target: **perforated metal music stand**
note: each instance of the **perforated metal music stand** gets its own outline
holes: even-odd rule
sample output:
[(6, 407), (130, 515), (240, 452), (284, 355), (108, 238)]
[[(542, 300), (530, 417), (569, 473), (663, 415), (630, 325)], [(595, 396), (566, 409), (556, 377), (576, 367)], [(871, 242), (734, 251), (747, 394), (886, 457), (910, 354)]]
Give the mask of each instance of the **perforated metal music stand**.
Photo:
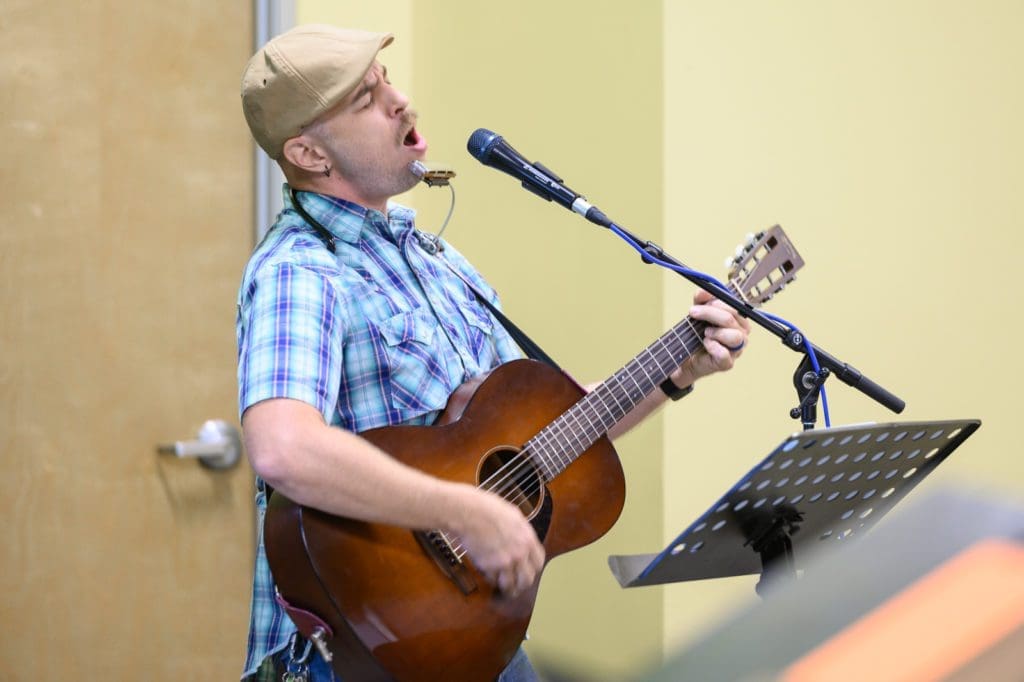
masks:
[(629, 587), (761, 573), (763, 581), (778, 574), (796, 575), (804, 556), (831, 543), (845, 542), (869, 529), (972, 434), (981, 424), (980, 420), (950, 420), (849, 426), (800, 432), (789, 437), (658, 554), (610, 555), (609, 566), (622, 587)]

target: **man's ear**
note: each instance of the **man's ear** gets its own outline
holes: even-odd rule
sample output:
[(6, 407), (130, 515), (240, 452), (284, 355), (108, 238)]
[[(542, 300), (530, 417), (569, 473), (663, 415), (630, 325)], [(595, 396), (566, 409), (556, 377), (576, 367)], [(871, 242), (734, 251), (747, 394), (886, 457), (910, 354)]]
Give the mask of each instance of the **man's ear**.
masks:
[(308, 136), (303, 134), (289, 139), (285, 142), (282, 153), (283, 158), (297, 168), (307, 172), (317, 174), (322, 172), (329, 162), (321, 146)]

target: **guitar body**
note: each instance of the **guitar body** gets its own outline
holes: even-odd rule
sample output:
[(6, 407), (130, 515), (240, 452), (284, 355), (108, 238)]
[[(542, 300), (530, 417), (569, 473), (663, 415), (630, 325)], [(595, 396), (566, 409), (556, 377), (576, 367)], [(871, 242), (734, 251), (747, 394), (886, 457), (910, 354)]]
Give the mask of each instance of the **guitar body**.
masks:
[[(494, 680), (519, 648), (531, 617), (539, 583), (514, 598), (502, 594), (475, 570), (468, 556), (458, 562), (432, 544), (428, 535), (396, 527), (355, 521), (302, 507), (275, 493), (269, 505), (263, 533), (269, 562), (280, 593), (293, 606), (310, 611), (330, 625), (334, 635), (327, 643), (334, 655), (332, 667), (347, 682), (367, 680)], [(527, 442), (581, 399), (585, 391), (561, 372), (533, 360), (518, 360), (500, 366), (481, 381), (467, 383), (454, 394), (436, 425), (384, 427), (359, 434), (407, 465), (443, 479), (479, 485)], [(547, 560), (600, 538), (616, 521), (624, 504), (625, 488), (621, 465), (609, 439), (602, 437), (552, 480), (544, 484), (532, 466), (518, 479), (520, 507), (528, 517), (545, 547)]]

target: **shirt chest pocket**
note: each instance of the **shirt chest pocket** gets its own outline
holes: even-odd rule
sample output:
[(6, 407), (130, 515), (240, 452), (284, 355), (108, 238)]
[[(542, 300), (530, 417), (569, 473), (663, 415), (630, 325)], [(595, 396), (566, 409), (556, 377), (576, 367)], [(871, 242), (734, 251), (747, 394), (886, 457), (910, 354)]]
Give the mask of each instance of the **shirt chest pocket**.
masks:
[(385, 391), (390, 397), (391, 407), (398, 422), (412, 420), (425, 414), (443, 409), (455, 387), (446, 360), (445, 339), (438, 322), (429, 311), (418, 308), (400, 313), (375, 324), (380, 336), (383, 359), (381, 366)]
[(478, 306), (468, 304), (460, 306), (459, 310), (466, 322), (466, 340), (470, 355), (481, 365), (480, 370), (487, 370), (495, 359), (494, 352), (494, 324), (489, 314)]

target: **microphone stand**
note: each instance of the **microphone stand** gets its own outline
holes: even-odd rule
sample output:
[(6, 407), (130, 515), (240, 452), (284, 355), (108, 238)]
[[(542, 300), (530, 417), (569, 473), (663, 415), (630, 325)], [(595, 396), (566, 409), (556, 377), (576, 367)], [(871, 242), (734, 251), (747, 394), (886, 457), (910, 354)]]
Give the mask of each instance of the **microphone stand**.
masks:
[[(757, 309), (726, 291), (703, 279), (685, 272), (673, 271), (734, 308), (739, 314), (778, 337), (785, 347), (803, 355), (795, 371), (793, 381), (798, 395), (799, 405), (789, 412), (791, 417), (801, 419), (804, 430), (814, 429), (817, 418), (817, 405), (820, 388), (828, 377), (834, 375), (840, 380), (895, 413), (901, 413), (905, 407), (905, 402), (866, 376), (860, 371), (812, 343), (808, 343), (800, 332), (790, 329), (760, 313)], [(605, 226), (619, 231), (641, 247), (651, 258), (640, 256), (643, 262), (654, 265), (655, 259), (689, 270), (687, 266), (670, 255), (661, 247), (650, 241), (641, 239), (616, 223), (609, 220)], [(821, 372), (814, 370), (805, 343), (813, 349)]]
[[(729, 292), (691, 274), (675, 271), (685, 278), (731, 306), (743, 316), (779, 337), (786, 347), (805, 355), (793, 376), (800, 404), (790, 414), (801, 418), (805, 431), (814, 428), (819, 388), (831, 374), (896, 413), (902, 412), (906, 403), (851, 366), (807, 341), (802, 334), (770, 319), (745, 302), (738, 299)], [(652, 264), (654, 258), (688, 270), (686, 266), (666, 253), (661, 247), (647, 240), (642, 240), (615, 223), (582, 196), (565, 186), (561, 178), (538, 162), (530, 162), (515, 150), (501, 136), (481, 127), (475, 131), (467, 143), (467, 149), (474, 158), (519, 180), (524, 188), (548, 201), (553, 201), (578, 214), (594, 224), (617, 231), (642, 248), (651, 258), (641, 256), (645, 263)], [(807, 347), (812, 348), (821, 371), (814, 370)]]

